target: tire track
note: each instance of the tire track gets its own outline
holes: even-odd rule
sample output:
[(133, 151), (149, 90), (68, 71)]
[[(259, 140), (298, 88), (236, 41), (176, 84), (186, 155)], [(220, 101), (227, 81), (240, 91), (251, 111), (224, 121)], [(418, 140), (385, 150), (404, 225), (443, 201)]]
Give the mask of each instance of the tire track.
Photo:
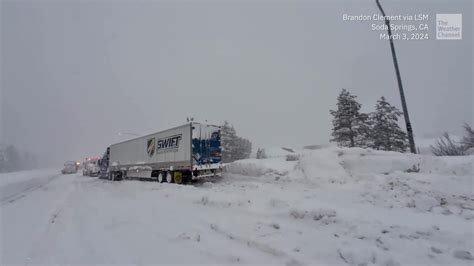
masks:
[[(50, 206), (49, 213), (49, 219), (42, 222), (43, 228), (38, 236), (30, 240), (32, 244), (32, 248), (25, 258), (24, 265), (28, 265), (43, 264), (47, 265), (52, 263), (48, 261), (41, 261), (44, 259), (42, 256), (56, 253), (61, 240), (60, 235), (65, 232), (68, 220), (63, 217), (71, 214), (66, 211), (72, 209), (73, 203), (76, 202), (80, 194), (78, 194), (78, 183), (80, 180), (74, 178), (70, 180), (65, 180), (69, 183), (59, 185), (63, 186), (66, 185), (65, 189), (60, 192)], [(47, 182), (41, 186), (44, 186), (61, 175), (53, 177), (49, 178)]]
[(259, 251), (271, 256), (275, 257), (288, 259), (285, 265), (302, 265), (302, 263), (295, 259), (290, 256), (285, 252), (269, 245), (265, 243), (263, 243), (250, 239), (236, 235), (222, 229), (215, 224), (210, 223), (211, 230), (219, 234), (223, 235), (230, 240), (235, 241), (248, 247)]
[(49, 177), (45, 180), (41, 178), (36, 179), (34, 178), (23, 182), (10, 184), (0, 188), (0, 194), (4, 195), (13, 190), (13, 192), (8, 195), (1, 198), (0, 201), (1, 206), (12, 203), (25, 197), (29, 194), (44, 187), (57, 178), (62, 175), (60, 174)]

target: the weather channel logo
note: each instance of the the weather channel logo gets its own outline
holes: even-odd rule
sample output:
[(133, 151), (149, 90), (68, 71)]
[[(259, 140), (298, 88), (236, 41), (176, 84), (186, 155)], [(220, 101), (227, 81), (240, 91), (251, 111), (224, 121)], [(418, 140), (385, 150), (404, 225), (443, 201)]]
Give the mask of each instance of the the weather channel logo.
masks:
[(436, 14), (436, 39), (441, 40), (462, 40), (462, 14)]

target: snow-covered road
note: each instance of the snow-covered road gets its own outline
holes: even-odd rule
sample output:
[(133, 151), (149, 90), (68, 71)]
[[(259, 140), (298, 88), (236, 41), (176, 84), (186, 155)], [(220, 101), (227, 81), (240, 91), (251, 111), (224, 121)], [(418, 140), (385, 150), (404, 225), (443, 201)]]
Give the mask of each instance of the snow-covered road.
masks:
[[(31, 176), (1, 183), (1, 260), (2, 264), (184, 264), (259, 264), (296, 265), (329, 264), (403, 265), (407, 264), (472, 265), (473, 243), (473, 204), (471, 172), (445, 175), (440, 182), (432, 182), (438, 174), (406, 173), (394, 171), (381, 174), (357, 174), (355, 166), (350, 168), (352, 181), (333, 167), (317, 167), (320, 174), (326, 171), (339, 175), (336, 181), (319, 176), (319, 182), (309, 181), (310, 167), (304, 167), (305, 161), (315, 159), (310, 156), (295, 162), (287, 162), (283, 159), (252, 160), (235, 165), (221, 180), (190, 185), (160, 184), (155, 182), (131, 181), (114, 182), (76, 175), (59, 175), (55, 172), (31, 172)], [(345, 158), (345, 168), (352, 163), (349, 155), (337, 156)], [(298, 177), (298, 169), (302, 167), (306, 178)], [(452, 186), (443, 194), (444, 184)], [(365, 167), (362, 159), (356, 167)], [(10, 180), (6, 174), (4, 180)]]
[[(266, 243), (255, 241), (255, 234), (269, 234), (277, 232), (276, 224), (272, 225), (261, 216), (244, 209), (251, 204), (251, 200), (235, 201), (235, 189), (226, 189), (215, 195), (229, 195), (228, 200), (220, 202), (209, 200), (216, 191), (228, 186), (236, 187), (222, 180), (218, 185), (209, 183), (185, 186), (136, 181), (113, 182), (75, 175), (53, 175), (47, 177), (43, 176), (1, 187), (3, 191), (12, 191), (7, 196), (3, 196), (1, 211), (2, 223), (2, 262), (7, 264), (100, 263), (230, 263), (234, 262), (261, 263), (275, 263), (290, 260), (290, 256)], [(234, 190), (234, 196), (228, 193)]]
[(60, 176), (60, 174), (55, 174), (51, 175), (41, 175), (22, 181), (14, 183), (8, 184), (3, 184), (0, 188), (0, 193), (1, 197), (0, 200), (0, 204), (3, 205), (10, 203), (12, 203), (17, 200), (22, 198), (29, 194), (29, 193), (42, 188), (52, 181)]

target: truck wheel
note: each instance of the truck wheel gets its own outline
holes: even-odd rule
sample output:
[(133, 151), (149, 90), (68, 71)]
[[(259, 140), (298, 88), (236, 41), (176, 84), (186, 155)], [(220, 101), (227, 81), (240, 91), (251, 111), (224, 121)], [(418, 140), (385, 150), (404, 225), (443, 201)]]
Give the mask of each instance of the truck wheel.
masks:
[(183, 175), (183, 184), (189, 184), (191, 182), (192, 178), (192, 176), (188, 175)]
[(158, 181), (159, 183), (163, 183), (164, 181), (163, 173), (161, 171), (158, 175)]
[(174, 172), (173, 175), (173, 179), (174, 183), (178, 184), (182, 184), (183, 182), (183, 176), (181, 172)]
[(166, 182), (168, 183), (172, 183), (173, 180), (171, 179), (173, 179), (172, 176), (171, 172), (167, 172), (166, 177)]

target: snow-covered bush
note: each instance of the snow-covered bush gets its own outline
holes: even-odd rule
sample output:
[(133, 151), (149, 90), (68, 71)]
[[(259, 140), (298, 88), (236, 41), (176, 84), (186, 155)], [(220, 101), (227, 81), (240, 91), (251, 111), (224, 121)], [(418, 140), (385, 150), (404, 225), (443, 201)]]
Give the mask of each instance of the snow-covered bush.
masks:
[(472, 129), (467, 123), (463, 126), (466, 132), (461, 141), (461, 143), (463, 147), (466, 151), (470, 149), (474, 149), (474, 129)]
[(264, 148), (260, 148), (257, 150), (256, 157), (258, 159), (263, 159), (267, 158), (267, 156)]
[(446, 131), (440, 139), (438, 139), (434, 146), (432, 144), (430, 147), (433, 154), (437, 156), (455, 156), (470, 155), (474, 154), (474, 129), (470, 128), (472, 127), (466, 123), (462, 126), (465, 130), (465, 134), (459, 142), (454, 140)]
[(286, 157), (286, 161), (298, 161), (299, 159), (299, 155), (297, 154), (288, 154)]
[(465, 148), (461, 145), (452, 140), (449, 134), (450, 133), (444, 133), (442, 137), (438, 140), (434, 146), (431, 146), (431, 149), (434, 155), (439, 156), (458, 156), (465, 155)]

